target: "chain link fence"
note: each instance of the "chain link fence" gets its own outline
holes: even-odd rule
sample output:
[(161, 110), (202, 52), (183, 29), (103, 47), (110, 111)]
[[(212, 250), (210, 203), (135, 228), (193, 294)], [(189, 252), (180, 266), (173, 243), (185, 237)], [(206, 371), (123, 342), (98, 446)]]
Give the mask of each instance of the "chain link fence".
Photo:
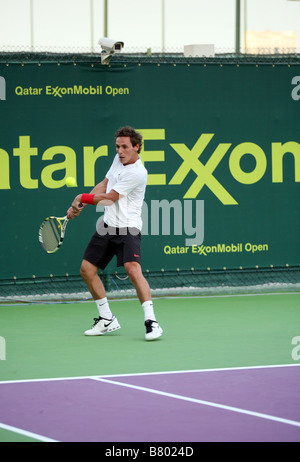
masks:
[[(0, 54), (4, 52), (9, 53), (23, 52), (42, 53), (67, 54), (101, 54), (101, 45), (77, 47), (63, 46), (61, 47), (49, 45), (44, 46), (42, 45), (36, 45), (32, 48), (30, 45), (22, 46), (20, 45), (0, 44)], [(241, 47), (239, 54), (244, 55), (300, 55), (300, 48), (290, 47), (267, 47), (253, 48), (249, 47), (245, 48)], [(140, 54), (144, 55), (161, 54), (184, 54), (184, 46), (180, 47), (167, 47), (162, 51), (162, 47), (146, 47), (142, 46), (134, 47), (129, 47), (125, 46), (123, 54)], [(237, 54), (235, 48), (225, 48), (215, 47), (215, 55), (228, 55)]]
[[(193, 268), (189, 270), (166, 271), (164, 270), (153, 272), (147, 270), (143, 273), (150, 285), (153, 296), (193, 296), (265, 293), (300, 292), (300, 269), (296, 267), (285, 267), (283, 268), (228, 269), (212, 270), (197, 270)], [(0, 280), (0, 304), (31, 303), (44, 303), (76, 301), (85, 301), (92, 300), (84, 282), (80, 276), (71, 276), (67, 274), (63, 276), (35, 277), (23, 279)], [(116, 272), (112, 274), (99, 274), (110, 298), (131, 298), (137, 296), (126, 274)]]

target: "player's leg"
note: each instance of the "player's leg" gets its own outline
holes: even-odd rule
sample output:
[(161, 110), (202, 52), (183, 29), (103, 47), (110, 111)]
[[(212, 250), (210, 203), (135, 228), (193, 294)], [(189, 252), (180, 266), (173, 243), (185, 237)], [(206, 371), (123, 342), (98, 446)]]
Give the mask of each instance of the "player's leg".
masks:
[(80, 273), (86, 284), (90, 292), (96, 303), (99, 313), (99, 317), (94, 319), (94, 324), (92, 328), (84, 332), (86, 336), (96, 336), (105, 334), (105, 333), (120, 329), (120, 326), (115, 316), (113, 316), (108, 303), (104, 286), (98, 274), (98, 267), (86, 260), (83, 260), (81, 266)]
[(99, 268), (85, 259), (83, 259), (80, 270), (80, 273), (86, 284), (94, 300), (101, 299), (106, 297), (106, 292), (103, 284), (98, 274)]
[(109, 306), (104, 286), (98, 274), (99, 268), (104, 269), (114, 255), (114, 248), (110, 241), (110, 237), (104, 232), (101, 234), (97, 231), (92, 237), (85, 251), (81, 267), (80, 272), (90, 292), (96, 303), (99, 313), (99, 318), (94, 318), (95, 322), (93, 328), (86, 331), (85, 335), (103, 335), (103, 334), (121, 328), (116, 318), (112, 313)]
[(142, 305), (144, 312), (145, 325), (146, 329), (146, 334), (145, 336), (146, 340), (154, 340), (162, 335), (163, 331), (159, 325), (156, 319), (154, 311), (153, 304), (151, 296), (151, 291), (149, 285), (147, 281), (143, 275), (141, 268), (140, 263), (133, 261), (131, 262), (125, 262), (124, 267), (128, 275), (136, 290), (139, 299)]
[(124, 267), (127, 273), (137, 292), (137, 295), (142, 305), (146, 301), (151, 300), (151, 293), (149, 285), (147, 281), (143, 275), (140, 264), (137, 262), (131, 261), (133, 262), (128, 262), (124, 263)]

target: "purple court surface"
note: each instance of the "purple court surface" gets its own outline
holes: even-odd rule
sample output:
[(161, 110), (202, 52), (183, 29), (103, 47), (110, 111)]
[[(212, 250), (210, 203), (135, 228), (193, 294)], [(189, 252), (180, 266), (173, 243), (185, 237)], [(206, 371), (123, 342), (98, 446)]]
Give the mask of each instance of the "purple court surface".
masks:
[(300, 442), (300, 401), (299, 397), (300, 365), (287, 365), (157, 373), (111, 376), (62, 378), (52, 379), (0, 382), (0, 428), (35, 438), (42, 441), (77, 442), (245, 442)]

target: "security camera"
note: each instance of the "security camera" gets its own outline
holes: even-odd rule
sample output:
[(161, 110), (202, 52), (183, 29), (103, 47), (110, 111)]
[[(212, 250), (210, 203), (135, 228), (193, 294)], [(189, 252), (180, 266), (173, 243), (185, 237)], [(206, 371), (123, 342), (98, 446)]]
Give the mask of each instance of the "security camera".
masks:
[(98, 44), (103, 48), (101, 49), (107, 52), (114, 53), (122, 52), (121, 51), (124, 46), (124, 42), (115, 40), (114, 39), (110, 39), (106, 37), (102, 37), (104, 38), (100, 38)]
[(114, 53), (120, 53), (122, 49), (124, 46), (124, 42), (119, 41), (105, 37), (103, 37), (99, 39), (98, 44), (102, 47), (101, 58), (101, 63), (104, 64), (109, 64), (110, 60)]

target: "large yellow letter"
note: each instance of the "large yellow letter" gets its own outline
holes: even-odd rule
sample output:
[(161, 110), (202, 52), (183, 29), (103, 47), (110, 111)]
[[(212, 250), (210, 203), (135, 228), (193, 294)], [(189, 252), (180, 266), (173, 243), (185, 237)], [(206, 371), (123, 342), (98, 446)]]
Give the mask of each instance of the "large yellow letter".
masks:
[[(88, 186), (91, 187), (95, 186), (95, 163), (98, 158), (104, 156), (108, 156), (108, 147), (105, 145), (98, 147), (95, 151), (93, 146), (85, 146), (83, 151), (84, 155), (84, 186)], [(105, 172), (102, 177), (101, 182), (104, 177)]]
[[(47, 149), (42, 156), (42, 160), (52, 160), (56, 154), (62, 154), (65, 156), (65, 160), (59, 163), (52, 164), (47, 166), (42, 170), (41, 177), (42, 182), (44, 186), (50, 189), (55, 189), (63, 187), (65, 185), (65, 181), (68, 176), (76, 178), (76, 155), (75, 151), (71, 148), (67, 146), (54, 146)], [(60, 170), (65, 170), (65, 175), (63, 179), (57, 180), (53, 180), (53, 173)]]
[[(246, 184), (252, 184), (258, 182), (262, 177), (266, 171), (267, 163), (266, 157), (264, 152), (257, 144), (249, 142), (245, 142), (238, 145), (234, 148), (230, 156), (229, 163), (230, 170), (234, 178), (241, 183)], [(240, 164), (241, 159), (245, 154), (249, 154), (255, 158), (256, 162), (256, 166), (252, 172), (245, 172), (241, 169)]]
[(284, 144), (280, 143), (272, 143), (272, 182), (279, 183), (283, 182), (283, 157), (286, 153), (290, 153), (294, 156), (295, 174), (295, 182), (300, 182), (300, 144), (296, 142), (288, 142)]
[(186, 145), (182, 143), (171, 144), (172, 148), (182, 157), (183, 162), (175, 174), (170, 181), (169, 184), (181, 184), (190, 171), (193, 170), (197, 175), (197, 177), (183, 197), (187, 199), (195, 199), (205, 184), (209, 188), (223, 204), (228, 205), (238, 204), (235, 200), (214, 176), (213, 173), (227, 152), (231, 144), (229, 143), (220, 143), (210, 157), (206, 164), (202, 164), (199, 159), (208, 144), (215, 134), (202, 134), (191, 150)]
[(0, 189), (10, 189), (9, 166), (9, 157), (8, 153), (4, 150), (0, 148)]
[(38, 149), (30, 147), (30, 136), (19, 136), (19, 148), (13, 148), (13, 156), (19, 156), (20, 160), (20, 183), (24, 188), (31, 189), (38, 189), (38, 179), (31, 179), (31, 156), (38, 156)]
[[(165, 162), (165, 155), (164, 151), (144, 151), (144, 142), (142, 149), (140, 153), (140, 156), (143, 163), (148, 162)], [(143, 141), (148, 140), (165, 140), (165, 129), (139, 129), (138, 131), (143, 135)], [(148, 185), (166, 185), (166, 174), (148, 174)]]

